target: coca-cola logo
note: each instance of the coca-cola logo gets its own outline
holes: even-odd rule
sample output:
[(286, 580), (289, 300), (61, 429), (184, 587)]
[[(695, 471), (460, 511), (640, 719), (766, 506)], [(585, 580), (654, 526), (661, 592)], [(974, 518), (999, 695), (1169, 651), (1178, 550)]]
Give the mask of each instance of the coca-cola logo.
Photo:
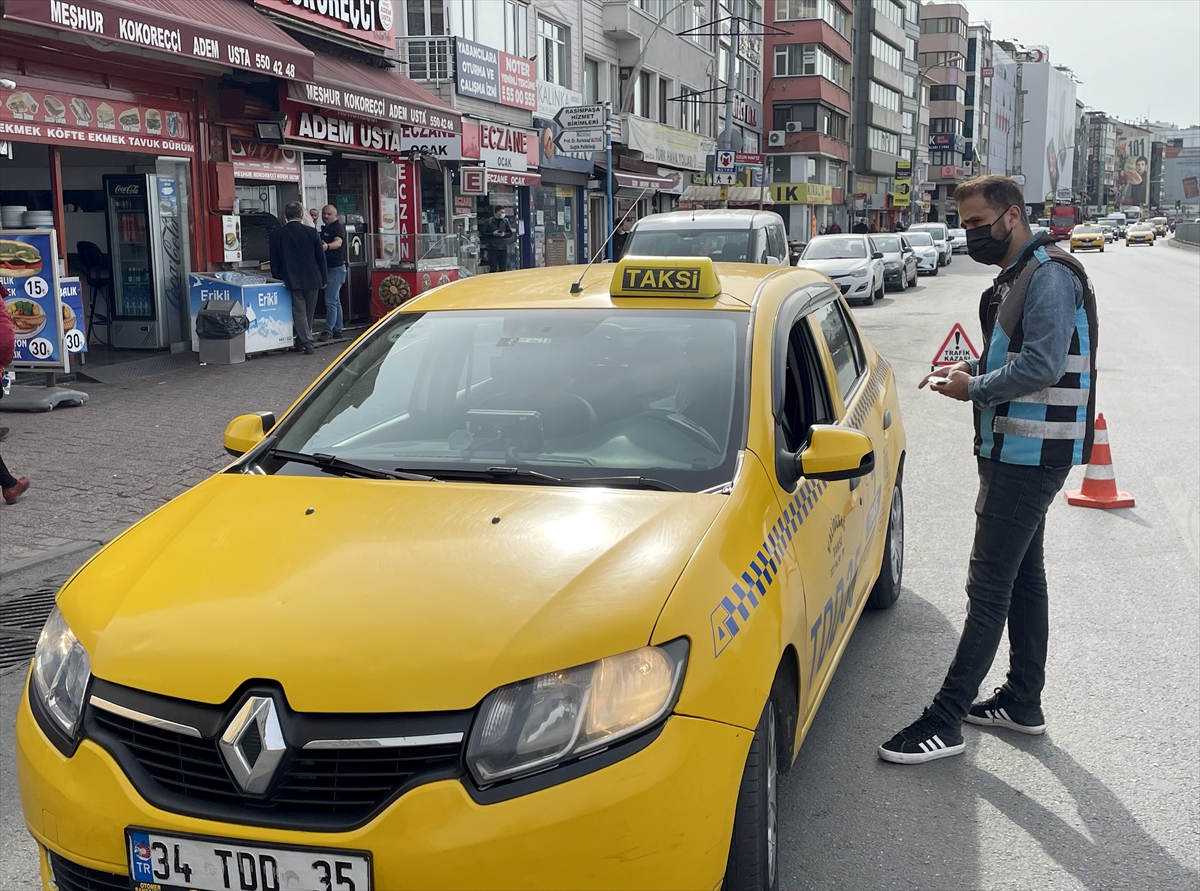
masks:
[(128, 184), (126, 185), (118, 185), (114, 187), (113, 193), (117, 195), (141, 195), (141, 189), (139, 184)]

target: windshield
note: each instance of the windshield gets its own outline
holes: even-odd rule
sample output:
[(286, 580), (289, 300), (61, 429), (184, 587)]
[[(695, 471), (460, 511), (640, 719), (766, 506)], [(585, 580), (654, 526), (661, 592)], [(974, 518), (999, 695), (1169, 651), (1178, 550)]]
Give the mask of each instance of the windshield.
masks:
[(934, 243), (929, 233), (921, 231), (914, 232), (910, 230), (907, 234), (908, 239), (911, 244), (915, 246), (930, 246)]
[(966, 235), (965, 229), (950, 229), (950, 236), (953, 238), (960, 238), (965, 239)]
[(818, 238), (811, 242), (805, 250), (802, 256), (801, 260), (848, 259), (861, 259), (867, 256), (864, 240), (860, 237), (847, 237), (845, 238)]
[(901, 251), (901, 244), (899, 236), (877, 236), (870, 239), (874, 250), (886, 253), (897, 253)]
[(1131, 230), (1137, 232), (1143, 232), (1150, 231), (1154, 228), (1148, 224), (1139, 223), (1131, 225)]
[(631, 234), (624, 256), (662, 257), (679, 256), (710, 256), (714, 262), (747, 262), (747, 252), (750, 232), (748, 228), (735, 229), (673, 230), (636, 230)]
[(1076, 223), (1073, 217), (1053, 217), (1050, 224), (1054, 227), (1065, 227), (1072, 226)]
[(946, 239), (946, 230), (940, 225), (933, 226), (925, 224), (919, 224), (909, 229), (909, 232), (919, 231), (928, 232), (935, 241), (941, 241)]
[(1086, 225), (1075, 226), (1074, 232), (1078, 234), (1097, 234), (1101, 231), (1098, 226)]
[[(530, 469), (568, 481), (608, 476), (647, 476), (690, 492), (729, 482), (742, 441), (742, 384), (747, 314), (720, 311), (524, 310), (399, 314), (340, 362), (279, 428), (276, 449), (328, 456), (377, 470), (422, 472), (438, 478), (439, 472), (483, 471), (496, 467)], [(271, 458), (266, 451), (261, 466), (268, 473), (311, 474), (323, 472), (307, 464)]]

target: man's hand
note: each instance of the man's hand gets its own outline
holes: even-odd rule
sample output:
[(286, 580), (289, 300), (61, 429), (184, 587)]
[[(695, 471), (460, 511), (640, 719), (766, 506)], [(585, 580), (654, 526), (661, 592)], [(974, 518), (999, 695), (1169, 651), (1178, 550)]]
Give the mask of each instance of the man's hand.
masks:
[(968, 392), (968, 382), (971, 376), (966, 372), (954, 366), (948, 375), (944, 377), (945, 383), (930, 388), (936, 392), (960, 401), (971, 401)]
[(944, 366), (936, 369), (922, 378), (918, 385), (918, 390), (933, 382), (948, 378), (954, 371), (960, 371), (969, 375), (972, 367), (967, 363), (961, 361), (952, 366)]

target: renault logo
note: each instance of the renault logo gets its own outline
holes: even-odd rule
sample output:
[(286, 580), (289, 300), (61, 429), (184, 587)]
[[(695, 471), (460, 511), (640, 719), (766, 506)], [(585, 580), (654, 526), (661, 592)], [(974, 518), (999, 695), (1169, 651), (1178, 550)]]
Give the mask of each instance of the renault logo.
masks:
[(260, 794), (267, 790), (286, 749), (275, 705), (271, 698), (255, 696), (248, 699), (231, 721), (219, 741), (219, 747), (237, 783), (246, 793)]

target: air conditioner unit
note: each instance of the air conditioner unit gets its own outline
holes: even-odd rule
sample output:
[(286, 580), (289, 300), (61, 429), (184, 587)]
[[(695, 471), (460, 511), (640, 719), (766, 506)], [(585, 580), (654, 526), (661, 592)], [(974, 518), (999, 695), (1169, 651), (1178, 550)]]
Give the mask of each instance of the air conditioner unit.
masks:
[(768, 146), (773, 147), (781, 147), (785, 145), (786, 137), (786, 132), (781, 130), (773, 130), (768, 132)]
[(787, 122), (785, 125), (785, 129), (787, 133), (795, 133), (802, 132), (803, 128), (801, 122)]

